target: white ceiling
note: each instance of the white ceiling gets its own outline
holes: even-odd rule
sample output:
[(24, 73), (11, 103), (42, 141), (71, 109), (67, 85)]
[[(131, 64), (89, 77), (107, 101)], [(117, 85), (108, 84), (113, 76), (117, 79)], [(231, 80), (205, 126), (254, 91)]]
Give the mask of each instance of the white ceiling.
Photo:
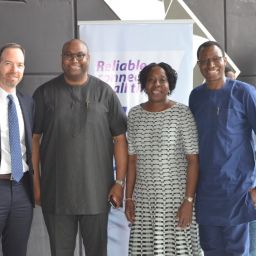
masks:
[(165, 16), (165, 12), (164, 3), (163, 1), (155, 0), (104, 0), (109, 6), (116, 14), (121, 20), (164, 20)]

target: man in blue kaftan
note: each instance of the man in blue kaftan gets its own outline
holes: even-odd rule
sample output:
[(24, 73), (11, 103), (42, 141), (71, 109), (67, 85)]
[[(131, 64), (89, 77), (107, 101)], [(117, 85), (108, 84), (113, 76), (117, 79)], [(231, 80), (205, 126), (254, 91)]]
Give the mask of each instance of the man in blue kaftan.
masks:
[(249, 235), (248, 222), (256, 219), (256, 191), (254, 182), (256, 172), (252, 136), (252, 130), (256, 132), (256, 88), (240, 81), (226, 78), (224, 71), (227, 61), (223, 50), (217, 42), (209, 41), (199, 46), (197, 54), (199, 67), (201, 72), (205, 79), (205, 83), (195, 88), (191, 93), (189, 103), (197, 124), (199, 139), (200, 175), (198, 185), (196, 200), (196, 214), (199, 225), (200, 241), (205, 256), (221, 256), (236, 255), (245, 256), (249, 255)]

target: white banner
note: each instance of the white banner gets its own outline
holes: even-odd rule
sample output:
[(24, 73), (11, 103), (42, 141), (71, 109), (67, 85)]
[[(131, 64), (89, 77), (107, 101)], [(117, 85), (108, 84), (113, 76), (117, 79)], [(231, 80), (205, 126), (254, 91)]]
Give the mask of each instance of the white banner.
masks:
[[(116, 92), (125, 110), (128, 112), (131, 107), (140, 103), (146, 100), (146, 96), (140, 92), (140, 86), (138, 83), (138, 74), (143, 67), (152, 62), (165, 62), (171, 65), (178, 73), (178, 79), (176, 88), (170, 98), (181, 103), (188, 104), (188, 98), (193, 86), (193, 66), (192, 62), (193, 50), (193, 25), (191, 20), (178, 20), (177, 21), (145, 22), (127, 22), (119, 21), (111, 22), (107, 21), (101, 22), (79, 22), (79, 27), (80, 39), (84, 40), (88, 45), (91, 57), (90, 70), (90, 74), (97, 76), (109, 84)], [(108, 232), (109, 236), (108, 245), (108, 256), (124, 256), (128, 255), (129, 227), (124, 215), (123, 209), (115, 210), (112, 209), (109, 218), (109, 227)]]

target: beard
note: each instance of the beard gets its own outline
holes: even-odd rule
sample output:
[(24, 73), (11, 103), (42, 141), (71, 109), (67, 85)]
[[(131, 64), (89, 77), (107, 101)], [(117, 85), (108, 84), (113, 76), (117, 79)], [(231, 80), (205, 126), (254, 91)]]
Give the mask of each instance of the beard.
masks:
[(68, 80), (76, 82), (78, 82), (82, 80), (83, 80), (83, 79), (86, 74), (87, 73), (82, 73), (82, 72), (78, 74), (74, 74), (66, 72), (65, 71), (65, 76)]

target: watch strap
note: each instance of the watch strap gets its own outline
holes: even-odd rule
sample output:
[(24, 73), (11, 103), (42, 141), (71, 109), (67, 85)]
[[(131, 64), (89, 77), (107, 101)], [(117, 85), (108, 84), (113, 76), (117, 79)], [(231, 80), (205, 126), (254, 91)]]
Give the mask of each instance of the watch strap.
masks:
[(185, 196), (184, 199), (185, 200), (189, 202), (189, 203), (193, 203), (194, 199), (194, 198), (189, 196)]
[(115, 182), (117, 184), (119, 184), (123, 189), (124, 185), (124, 180), (116, 179)]

